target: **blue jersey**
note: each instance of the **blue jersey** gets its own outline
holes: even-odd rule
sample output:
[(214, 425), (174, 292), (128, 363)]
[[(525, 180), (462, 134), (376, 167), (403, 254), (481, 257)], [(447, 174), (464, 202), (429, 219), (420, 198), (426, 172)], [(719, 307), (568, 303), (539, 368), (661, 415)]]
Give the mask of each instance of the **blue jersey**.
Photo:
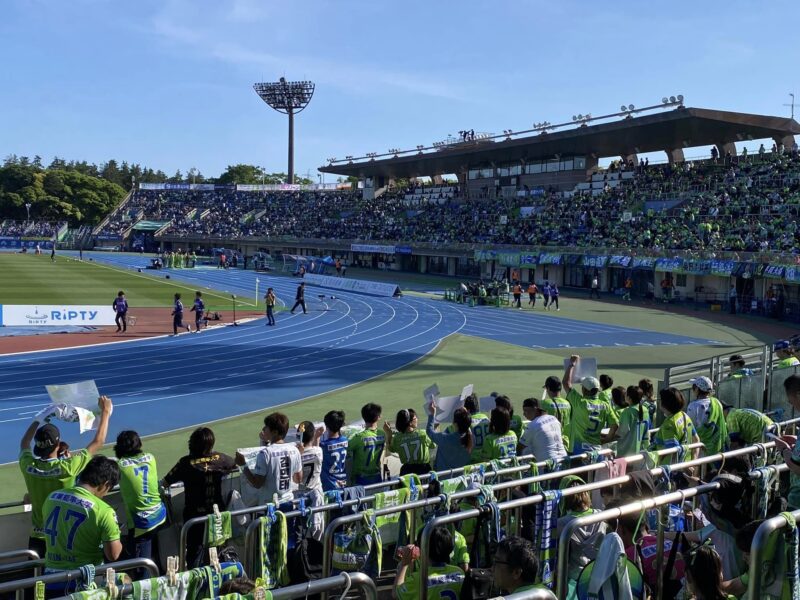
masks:
[(324, 438), (320, 440), (319, 444), (323, 452), (323, 458), (321, 475), (320, 477), (323, 489), (325, 491), (333, 490), (342, 488), (346, 483), (347, 476), (345, 468), (348, 446), (348, 439), (343, 436), (336, 438)]
[(549, 284), (545, 284), (542, 288), (542, 292), (543, 296), (548, 297), (549, 297), (551, 293), (551, 289)]
[(182, 316), (182, 315), (184, 308), (182, 303), (180, 300), (176, 300), (174, 304), (174, 314), (177, 316)]
[(128, 308), (128, 303), (124, 297), (117, 297), (113, 303), (113, 307), (117, 313), (123, 313), (127, 312)]
[(551, 295), (551, 296), (556, 297), (560, 296), (559, 295), (559, 290), (557, 286), (556, 285), (552, 285), (550, 289)]
[(192, 309), (196, 314), (196, 319), (201, 319), (204, 313), (205, 308), (203, 300), (200, 298), (194, 299), (194, 305)]

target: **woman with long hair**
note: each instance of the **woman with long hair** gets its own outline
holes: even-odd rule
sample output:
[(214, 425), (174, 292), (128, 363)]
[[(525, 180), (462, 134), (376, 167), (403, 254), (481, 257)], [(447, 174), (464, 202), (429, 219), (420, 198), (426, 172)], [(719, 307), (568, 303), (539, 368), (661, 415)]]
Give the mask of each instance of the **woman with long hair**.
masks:
[[(222, 481), (225, 476), (236, 470), (234, 458), (223, 453), (214, 451), (215, 437), (213, 431), (206, 427), (200, 427), (191, 434), (188, 444), (189, 455), (183, 456), (164, 478), (163, 482), (168, 486), (183, 481), (185, 503), (183, 513), (183, 522), (192, 518), (212, 514), (215, 503), (222, 511), (225, 507), (222, 496)], [(187, 566), (196, 566), (202, 558), (203, 538), (203, 527), (196, 527), (190, 530), (187, 542)]]
[(435, 445), (425, 431), (418, 429), (418, 419), (416, 413), (413, 409), (402, 409), (397, 413), (395, 425), (398, 432), (394, 432), (388, 422), (384, 422), (384, 430), (386, 434), (386, 446), (390, 451), (399, 455), (402, 465), (400, 475), (413, 474), (425, 474), (430, 472), (430, 451)]
[(689, 555), (686, 574), (687, 585), (692, 593), (695, 600), (734, 600), (735, 596), (729, 595), (723, 591), (722, 586), (723, 581), (721, 560), (719, 554), (711, 546), (701, 546)]
[(471, 429), (471, 414), (463, 407), (456, 409), (453, 414), (453, 424), (443, 431), (436, 431), (435, 414), (435, 405), (431, 403), (429, 407), (426, 431), (428, 436), (437, 447), (434, 465), (434, 470), (439, 471), (458, 468), (462, 467), (470, 463), (470, 456), (473, 446), (473, 437)]

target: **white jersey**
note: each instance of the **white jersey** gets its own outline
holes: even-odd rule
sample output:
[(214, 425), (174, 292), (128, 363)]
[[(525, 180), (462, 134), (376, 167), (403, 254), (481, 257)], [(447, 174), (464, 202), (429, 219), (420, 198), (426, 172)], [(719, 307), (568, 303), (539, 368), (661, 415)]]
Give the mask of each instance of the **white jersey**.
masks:
[(520, 443), (524, 448), (522, 455), (534, 455), (537, 461), (544, 461), (550, 459), (557, 461), (563, 460), (567, 455), (563, 444), (561, 423), (555, 416), (544, 414), (530, 422), (521, 436)]
[(323, 452), (321, 447), (317, 446), (305, 447), (302, 456), (302, 471), (303, 473), (302, 482), (299, 489), (304, 492), (316, 489), (322, 492), (322, 486), (320, 478), (323, 458)]
[(293, 479), (294, 474), (302, 471), (302, 463), (300, 453), (294, 443), (278, 443), (264, 447), (257, 456), (255, 468), (251, 472), (265, 478), (263, 486), (258, 489), (258, 505), (265, 504), (273, 502), (273, 496), (277, 493), (279, 502), (291, 500), (294, 492), (298, 486)]

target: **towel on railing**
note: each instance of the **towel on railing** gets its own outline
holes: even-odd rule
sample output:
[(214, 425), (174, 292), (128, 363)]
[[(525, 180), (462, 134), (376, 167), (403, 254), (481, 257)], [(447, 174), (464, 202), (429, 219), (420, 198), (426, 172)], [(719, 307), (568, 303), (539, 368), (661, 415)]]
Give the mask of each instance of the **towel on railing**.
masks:
[(534, 543), (534, 551), (539, 555), (539, 582), (551, 589), (554, 583), (554, 570), (556, 559), (558, 538), (556, 534), (559, 512), (559, 505), (561, 498), (561, 491), (544, 491), (545, 500), (535, 505), (534, 528), (535, 532)]
[[(392, 545), (396, 544), (401, 537), (404, 537), (401, 531), (401, 517), (405, 511), (398, 511), (389, 515), (375, 516), (376, 525), (380, 532), (383, 543)], [(410, 490), (406, 488), (400, 488), (393, 490), (375, 494), (374, 507), (376, 511), (381, 509), (399, 506), (408, 502)], [(408, 522), (406, 518), (402, 524), (407, 528)], [(405, 537), (409, 533), (405, 531)]]
[(287, 521), (285, 516), (282, 512), (274, 510), (273, 505), (268, 506), (267, 516), (259, 518), (261, 539), (259, 558), (259, 562), (255, 576), (264, 580), (264, 587), (270, 589), (288, 584), (289, 580), (287, 565), (287, 552), (288, 540)]
[(231, 515), (229, 511), (225, 511), (218, 514), (212, 513), (207, 516), (205, 535), (206, 545), (216, 547), (222, 545), (229, 539), (233, 537)]

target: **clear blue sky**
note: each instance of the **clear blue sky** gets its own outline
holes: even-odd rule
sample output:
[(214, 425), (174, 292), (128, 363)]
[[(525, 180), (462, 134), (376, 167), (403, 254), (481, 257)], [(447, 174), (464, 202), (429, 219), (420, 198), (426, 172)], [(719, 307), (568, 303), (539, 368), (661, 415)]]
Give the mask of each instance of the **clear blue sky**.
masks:
[(683, 93), (687, 105), (775, 115), (788, 113), (789, 91), (800, 97), (800, 46), (793, 30), (800, 18), (799, 0), (634, 2), (418, 0), (308, 1), (228, 0), (0, 0), (0, 47), (4, 61), (0, 98), (0, 153), (103, 161), (112, 157), (174, 172), (195, 167), (208, 176), (216, 176), (229, 164), (241, 162), (265, 166), (270, 171), (286, 171), (286, 118), (266, 107), (252, 89), (253, 82), (280, 78), (315, 80), (318, 88), (309, 108), (296, 119), (296, 172), (314, 172), (327, 158), (431, 143), (463, 128), (492, 132), (525, 129), (536, 121), (560, 122), (579, 112), (597, 114), (614, 111), (624, 102), (642, 106), (658, 102), (662, 96)]

